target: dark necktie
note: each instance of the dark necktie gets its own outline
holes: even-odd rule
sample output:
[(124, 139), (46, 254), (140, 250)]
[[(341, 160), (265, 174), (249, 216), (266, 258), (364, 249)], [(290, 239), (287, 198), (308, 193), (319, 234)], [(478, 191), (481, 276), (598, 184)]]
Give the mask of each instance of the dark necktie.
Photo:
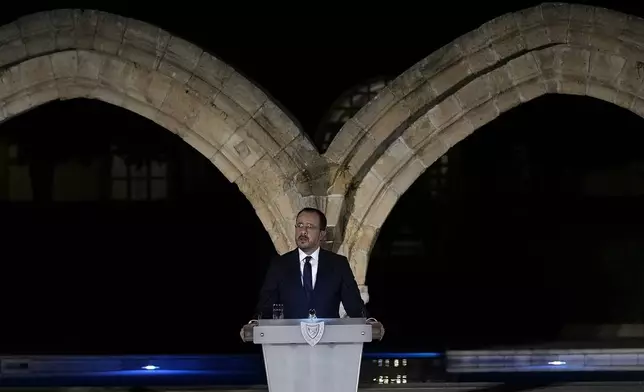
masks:
[(310, 256), (306, 256), (303, 268), (303, 285), (308, 299), (310, 304), (313, 291), (312, 274), (312, 267), (310, 261), (313, 258)]

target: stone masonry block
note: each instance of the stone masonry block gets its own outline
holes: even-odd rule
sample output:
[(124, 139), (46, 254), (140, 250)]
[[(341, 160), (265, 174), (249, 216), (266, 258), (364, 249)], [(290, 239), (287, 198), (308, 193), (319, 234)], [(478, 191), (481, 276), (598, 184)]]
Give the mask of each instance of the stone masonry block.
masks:
[(485, 29), (485, 25), (483, 25), (466, 33), (458, 38), (457, 41), (458, 45), (462, 51), (464, 56), (468, 56), (473, 54), (488, 46), (491, 37), (488, 34)]
[(54, 32), (48, 31), (43, 33), (30, 36), (31, 37), (24, 38), (25, 45), (28, 56), (35, 56), (40, 55), (44, 53), (50, 53), (57, 49), (56, 40), (56, 36)]
[(174, 118), (178, 121), (189, 125), (197, 115), (202, 105), (190, 91), (183, 85), (174, 81), (160, 109), (164, 113)]
[(558, 24), (563, 23), (567, 24), (569, 22), (571, 14), (571, 9), (570, 4), (564, 3), (545, 3), (540, 6), (544, 21), (548, 24)]
[(229, 96), (235, 96), (238, 104), (243, 108), (245, 112), (252, 116), (266, 101), (268, 98), (266, 94), (248, 80), (238, 73), (236, 71), (224, 84), (222, 91)]
[(470, 71), (473, 73), (478, 73), (489, 68), (495, 64), (500, 60), (500, 56), (492, 49), (490, 47), (486, 47), (474, 53), (468, 57), (468, 61), (470, 66)]
[(505, 38), (499, 40), (492, 45), (492, 49), (498, 54), (499, 58), (507, 58), (525, 50), (527, 47), (524, 37), (521, 32), (517, 31), (514, 34), (506, 36)]
[(279, 168), (276, 161), (268, 155), (264, 155), (245, 175), (248, 177), (254, 178), (264, 186), (270, 189), (279, 189), (284, 180), (282, 171)]
[(266, 154), (265, 150), (253, 140), (246, 137), (246, 133), (242, 131), (234, 132), (221, 149), (224, 154), (235, 166), (238, 170), (244, 174), (263, 156)]
[[(217, 149), (210, 143), (202, 137), (194, 132), (190, 131), (182, 135), (183, 140), (196, 150), (198, 152), (205, 157), (212, 160), (214, 156), (217, 152)], [(222, 169), (217, 164), (217, 163), (221, 166), (222, 162), (215, 163), (219, 170), (224, 174)], [(234, 183), (234, 179), (230, 181)], [(237, 171), (237, 175), (239, 174)]]
[(119, 57), (110, 57), (103, 58), (103, 61), (99, 76), (100, 83), (109, 86), (109, 87), (118, 91), (123, 91), (126, 89), (125, 80), (123, 80), (122, 76), (129, 63)]
[(78, 71), (78, 53), (75, 51), (66, 51), (51, 54), (50, 57), (52, 65), (53, 72), (55, 77), (58, 78), (73, 77), (77, 75)]
[(0, 45), (0, 67), (4, 67), (8, 64), (11, 64), (21, 60), (27, 57), (27, 52), (24, 43), (21, 39), (17, 39)]
[(413, 154), (413, 150), (408, 147), (401, 138), (398, 138), (393, 141), (373, 166), (373, 171), (380, 179), (388, 181), (398, 170), (400, 165), (410, 159)]
[(235, 131), (223, 120), (221, 112), (206, 105), (201, 105), (195, 119), (192, 124), (192, 130), (217, 149), (221, 148)]
[(471, 70), (467, 61), (460, 61), (433, 77), (430, 82), (434, 91), (439, 95), (443, 94), (471, 74)]
[(491, 20), (483, 25), (483, 29), (488, 38), (488, 41), (496, 41), (517, 33), (519, 27), (514, 13), (506, 13)]
[(590, 57), (589, 75), (594, 79), (605, 83), (612, 84), (623, 69), (626, 63), (626, 59), (620, 56), (612, 55), (600, 52), (591, 52)]
[(50, 80), (31, 89), (30, 94), (29, 92), (31, 107), (37, 107), (52, 101), (60, 98), (58, 89), (56, 81)]
[(373, 139), (370, 134), (366, 133), (364, 136), (360, 137), (358, 142), (355, 147), (351, 152), (350, 160), (348, 163), (347, 168), (353, 175), (357, 174), (366, 162), (373, 157), (374, 151), (379, 147), (379, 143)]
[(76, 51), (77, 55), (77, 59), (78, 63), (77, 68), (77, 76), (90, 80), (94, 80), (98, 81), (106, 60), (106, 56), (103, 56), (98, 53), (94, 52), (80, 50), (82, 51)]
[(94, 39), (98, 22), (98, 11), (92, 10), (77, 10), (74, 10), (75, 35), (76, 45), (77, 49), (92, 49), (94, 46)]
[(587, 95), (607, 102), (614, 103), (617, 95), (617, 91), (613, 88), (599, 83), (589, 83), (587, 90)]
[(143, 101), (147, 101), (147, 92), (152, 81), (153, 73), (151, 70), (138, 66), (133, 63), (128, 63), (128, 64), (123, 75), (127, 92), (129, 96), (135, 97), (139, 100)]
[(230, 182), (236, 182), (242, 176), (242, 172), (238, 169), (236, 165), (229, 160), (224, 152), (218, 151), (212, 156), (211, 161)]
[(411, 113), (409, 108), (405, 106), (403, 101), (399, 101), (387, 110), (367, 131), (371, 138), (377, 142), (375, 143), (381, 143), (389, 138), (390, 135), (395, 131), (410, 117)]
[(344, 163), (342, 161), (356, 145), (365, 134), (364, 130), (353, 118), (346, 122), (338, 133), (334, 138), (328, 150), (323, 155), (332, 162), (338, 164)]
[[(389, 185), (384, 187), (374, 202), (373, 207), (368, 213), (364, 223), (369, 227), (378, 228), (382, 226), (391, 211), (399, 199), (399, 194)], [(369, 246), (365, 248), (369, 252), (375, 242), (373, 238), (368, 242)]]
[(243, 134), (245, 139), (260, 148), (271, 157), (276, 156), (283, 148), (274, 138), (272, 134), (263, 128), (258, 122), (251, 118), (246, 124), (237, 130), (237, 134)]
[(22, 36), (23, 38), (27, 38), (34, 35), (37, 35), (48, 32), (52, 29), (49, 12), (38, 12), (33, 14), (32, 14), (21, 17), (17, 22)]
[(253, 118), (265, 132), (273, 138), (282, 149), (302, 133), (302, 132), (294, 122), (281, 110), (277, 106), (274, 102), (267, 100), (254, 115)]
[(593, 25), (595, 33), (599, 33), (603, 35), (609, 35), (620, 36), (627, 24), (627, 15), (606, 8), (596, 7), (594, 15)]
[(147, 92), (146, 101), (156, 108), (160, 108), (167, 96), (170, 91), (173, 82), (171, 78), (160, 73), (154, 72)]
[(0, 27), (0, 48), (7, 43), (10, 42), (21, 39), (20, 30), (17, 23), (13, 22), (15, 23), (10, 23)]
[(54, 73), (52, 68), (51, 57), (49, 56), (43, 56), (30, 59), (20, 64), (21, 78), (21, 84), (20, 89), (27, 89), (37, 85), (54, 79)]
[(390, 183), (392, 188), (397, 195), (403, 195), (424, 172), (428, 168), (417, 157), (413, 157), (406, 162), (395, 176), (392, 178)]
[(500, 113), (498, 108), (497, 108), (493, 99), (488, 100), (488, 101), (469, 111), (465, 116), (475, 130), (485, 125), (499, 116)]
[(394, 95), (388, 87), (385, 87), (379, 92), (375, 98), (370, 101), (360, 109), (353, 119), (361, 128), (366, 129), (370, 128), (380, 117), (385, 112), (399, 100), (402, 96), (398, 97)]
[(551, 41), (548, 28), (543, 26), (538, 26), (522, 32), (523, 38), (525, 45), (525, 49), (530, 50), (537, 48), (542, 47), (551, 43)]
[(120, 44), (124, 38), (126, 27), (128, 23), (128, 19), (122, 16), (103, 12), (98, 14), (98, 22), (96, 30), (96, 35), (112, 41), (114, 41)]
[(563, 73), (577, 75), (587, 75), (589, 71), (590, 61), (590, 52), (587, 50), (582, 50), (568, 47), (559, 49), (560, 55), (560, 71)]
[(357, 189), (354, 196), (354, 207), (353, 214), (358, 217), (363, 217), (366, 213), (380, 190), (385, 184), (383, 180), (379, 178), (377, 174), (370, 170), (364, 177)]
[(197, 46), (183, 39), (174, 36), (171, 37), (165, 53), (164, 60), (176, 65), (180, 68), (192, 72), (197, 65), (201, 57), (203, 50)]
[(504, 112), (520, 105), (521, 103), (521, 99), (516, 89), (513, 88), (508, 90), (501, 93), (494, 98), (494, 102), (500, 113)]
[(75, 23), (74, 10), (70, 9), (57, 9), (49, 11), (49, 17), (51, 25), (54, 29), (58, 30), (65, 29), (65, 30), (74, 29)]
[(470, 135), (475, 129), (466, 117), (462, 117), (458, 120), (445, 129), (438, 135), (444, 145), (450, 148), (455, 145), (466, 137)]
[(213, 104), (214, 99), (220, 91), (216, 88), (198, 76), (193, 74), (187, 82), (186, 84), (187, 88), (191, 89), (199, 98), (203, 102), (208, 105)]
[[(462, 38), (445, 45), (428, 56), (419, 62), (419, 66), (423, 75), (428, 79), (432, 78), (439, 73), (448, 68), (462, 61), (465, 55), (470, 53), (465, 51), (462, 46)], [(437, 91), (437, 95), (441, 93)]]
[(640, 17), (629, 15), (627, 18), (624, 28), (620, 37), (626, 43), (640, 47), (644, 47), (644, 19)]
[(616, 87), (621, 91), (632, 94), (636, 94), (640, 89), (644, 80), (644, 61), (632, 58), (628, 58), (625, 63), (623, 68), (616, 78)]
[(249, 113), (239, 104), (223, 91), (220, 91), (215, 98), (213, 104), (225, 114), (225, 120), (229, 125), (230, 127), (235, 129), (245, 124), (251, 117)]
[(532, 79), (522, 84), (517, 86), (517, 90), (522, 102), (528, 102), (545, 94), (548, 92), (546, 86), (542, 80), (536, 79)]
[(4, 70), (0, 73), (0, 97), (6, 97), (12, 94), (18, 93), (21, 85), (21, 73), (19, 67), (15, 66)]
[(419, 118), (408, 128), (405, 131), (401, 136), (402, 140), (408, 147), (412, 149), (416, 149), (419, 145), (434, 133), (436, 129), (432, 124), (430, 119), (427, 114), (425, 114)]
[(506, 65), (514, 84), (519, 84), (539, 76), (541, 72), (539, 65), (537, 61), (532, 53), (527, 53), (512, 60)]
[(310, 168), (316, 164), (319, 157), (315, 148), (309, 141), (306, 136), (303, 134), (297, 137), (286, 146), (285, 149), (289, 155), (295, 159), (304, 168)]
[(135, 19), (128, 19), (127, 23), (127, 27), (124, 33), (123, 43), (128, 44), (137, 49), (151, 54), (160, 56), (165, 52), (171, 37), (169, 33), (157, 27)]
[(430, 83), (426, 82), (421, 84), (407, 95), (403, 98), (402, 103), (404, 107), (408, 108), (410, 114), (413, 115), (417, 113), (421, 110), (424, 111), (431, 103), (437, 96)]
[(224, 84), (234, 72), (234, 69), (216, 57), (206, 52), (203, 52), (194, 70), (194, 73), (207, 82), (218, 89), (222, 88)]
[(469, 110), (479, 105), (483, 102), (490, 99), (495, 92), (495, 85), (491, 83), (489, 75), (482, 75), (461, 88), (455, 95), (461, 109), (464, 110)]
[[(57, 30), (54, 32), (55, 38), (54, 36), (55, 46), (56, 50), (76, 50), (76, 41), (75, 32), (72, 27), (71, 29)], [(95, 43), (94, 49), (100, 48)], [(100, 51), (107, 52), (107, 50), (97, 49)], [(116, 50), (110, 53), (116, 54)]]
[(441, 129), (445, 125), (451, 122), (464, 111), (461, 105), (455, 96), (450, 96), (443, 101), (429, 110), (428, 113), (429, 118), (434, 128)]
[(125, 42), (118, 48), (118, 56), (138, 64), (144, 67), (151, 69), (157, 69), (162, 57), (162, 53), (149, 52), (141, 49), (135, 45)]
[(19, 94), (14, 96), (9, 100), (4, 102), (4, 115), (9, 118), (17, 115), (32, 108), (32, 104), (29, 95), (26, 91)]
[(526, 9), (521, 10), (515, 13), (515, 18), (517, 25), (521, 31), (526, 32), (524, 31), (530, 30), (543, 25), (544, 21), (542, 11), (540, 7), (531, 7)]
[[(148, 104), (144, 101), (137, 98), (138, 97), (125, 96), (123, 100), (123, 108), (124, 108), (133, 112), (154, 122), (160, 114), (158, 109)], [(186, 139), (187, 139), (186, 135), (181, 135)], [(211, 156), (203, 154), (207, 157)]]
[(514, 87), (514, 77), (515, 77), (512, 73), (509, 63), (508, 63), (491, 71), (488, 75), (490, 84), (493, 85), (493, 90), (498, 93), (506, 91)]
[(406, 96), (426, 82), (421, 70), (421, 63), (415, 63), (413, 66), (390, 82), (387, 88), (391, 91), (396, 91), (398, 98)]

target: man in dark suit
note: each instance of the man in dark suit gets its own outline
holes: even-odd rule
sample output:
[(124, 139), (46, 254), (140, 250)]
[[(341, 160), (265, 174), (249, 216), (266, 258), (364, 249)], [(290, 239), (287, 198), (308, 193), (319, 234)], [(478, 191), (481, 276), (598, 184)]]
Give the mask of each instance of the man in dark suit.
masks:
[(349, 317), (367, 317), (366, 309), (348, 261), (345, 257), (319, 247), (326, 233), (326, 217), (320, 210), (312, 208), (304, 208), (297, 216), (295, 226), (295, 237), (298, 248), (274, 259), (271, 263), (260, 292), (256, 310), (256, 318), (271, 318), (274, 304), (283, 304), (283, 317), (289, 319), (308, 318), (312, 310), (318, 318), (338, 318), (341, 301)]

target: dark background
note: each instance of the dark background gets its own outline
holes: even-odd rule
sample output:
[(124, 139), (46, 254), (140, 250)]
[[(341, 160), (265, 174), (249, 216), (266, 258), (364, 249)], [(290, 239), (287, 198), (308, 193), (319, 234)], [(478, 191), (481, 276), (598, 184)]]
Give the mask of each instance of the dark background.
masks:
[[(573, 323), (642, 322), (642, 202), (644, 173), (641, 118), (625, 110), (590, 98), (548, 95), (514, 109), (481, 129), (448, 152), (447, 173), (428, 170), (401, 199), (385, 224), (371, 259), (367, 280), (371, 297), (370, 310), (388, 326), (386, 342), (370, 346), (374, 349), (424, 350), (557, 340), (562, 326)], [(4, 251), (2, 332), (0, 350), (6, 353), (159, 353), (236, 352), (255, 349), (238, 343), (238, 329), (249, 317), (266, 265), (275, 250), (248, 201), (207, 160), (166, 130), (125, 110), (95, 101), (75, 100), (45, 105), (0, 124), (0, 136), (30, 147), (26, 160), (34, 169), (32, 180), (42, 191), (34, 202), (2, 203)], [(50, 8), (95, 8), (152, 22), (211, 51), (263, 87), (299, 122), (312, 139), (332, 103), (347, 90), (379, 75), (391, 79), (454, 38), (501, 14), (538, 4), (534, 2), (514, 2), (512, 7), (487, 2), (483, 5), (440, 3), (423, 11), (396, 3), (350, 9), (328, 5), (238, 9), (221, 4), (191, 4), (145, 7), (122, 2), (56, 2), (48, 3)], [(84, 203), (55, 203), (47, 194), (46, 171), (61, 160), (106, 154), (114, 141), (130, 148), (132, 155), (158, 154), (175, 163), (171, 199), (163, 202), (127, 203), (102, 200)], [(43, 8), (24, 2), (2, 15), (2, 24)], [(602, 2), (617, 10), (640, 15), (634, 2)], [(424, 337), (409, 332), (420, 319), (431, 331)]]

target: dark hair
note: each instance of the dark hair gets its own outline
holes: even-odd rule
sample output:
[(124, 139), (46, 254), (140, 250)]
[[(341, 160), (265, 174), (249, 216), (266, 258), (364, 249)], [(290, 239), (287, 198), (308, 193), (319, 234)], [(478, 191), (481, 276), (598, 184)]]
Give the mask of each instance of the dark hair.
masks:
[(318, 209), (310, 207), (304, 207), (297, 215), (298, 218), (304, 212), (314, 213), (318, 215), (320, 223), (320, 229), (321, 231), (325, 231), (327, 226), (327, 221), (326, 217), (324, 213)]

